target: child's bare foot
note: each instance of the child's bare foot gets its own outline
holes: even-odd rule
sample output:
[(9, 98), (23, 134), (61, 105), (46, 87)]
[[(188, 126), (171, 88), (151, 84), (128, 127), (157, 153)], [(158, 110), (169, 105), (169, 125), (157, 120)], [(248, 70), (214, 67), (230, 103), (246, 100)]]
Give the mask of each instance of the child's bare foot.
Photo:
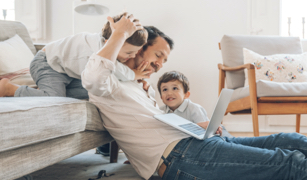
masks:
[(0, 97), (13, 96), (14, 96), (15, 92), (18, 88), (19, 86), (16, 85), (11, 83), (9, 79), (5, 78), (4, 78), (0, 80)]
[(6, 84), (10, 81), (8, 79), (4, 78), (0, 80), (0, 97), (4, 97), (5, 96), (7, 92), (6, 87), (7, 87)]

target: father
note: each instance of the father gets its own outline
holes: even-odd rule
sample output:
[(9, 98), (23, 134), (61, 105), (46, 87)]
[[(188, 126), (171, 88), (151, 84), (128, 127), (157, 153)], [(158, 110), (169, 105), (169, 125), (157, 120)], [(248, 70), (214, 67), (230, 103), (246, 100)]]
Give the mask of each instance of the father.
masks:
[[(120, 81), (114, 76), (116, 58), (120, 48), (128, 37), (134, 32), (136, 26), (132, 23), (122, 24), (110, 21), (112, 29), (112, 34), (107, 44), (99, 51), (91, 56), (82, 75), (82, 83), (89, 93), (90, 99), (100, 110), (104, 125), (125, 153), (133, 167), (143, 178), (148, 179), (155, 172), (162, 155), (167, 148), (172, 150), (159, 168), (159, 175), (168, 180), (175, 179), (279, 179), (307, 179), (307, 161), (305, 157), (307, 153), (307, 138), (297, 133), (289, 134), (277, 134), (265, 137), (243, 138), (225, 138), (213, 137), (202, 141), (192, 138), (168, 125), (154, 119), (153, 115), (162, 113), (154, 100), (138, 81)], [(144, 60), (148, 62), (145, 70), (151, 70), (151, 74), (158, 71), (167, 60), (173, 45), (173, 41), (163, 33), (154, 27), (145, 27), (149, 34), (148, 44), (139, 51), (135, 58), (127, 61), (126, 65), (132, 69), (136, 67)]]

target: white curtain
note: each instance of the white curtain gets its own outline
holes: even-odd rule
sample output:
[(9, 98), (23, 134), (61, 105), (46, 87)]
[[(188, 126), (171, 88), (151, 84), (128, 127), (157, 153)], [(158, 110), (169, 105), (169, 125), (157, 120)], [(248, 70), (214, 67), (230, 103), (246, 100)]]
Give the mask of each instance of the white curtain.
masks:
[(29, 32), (30, 36), (34, 41), (37, 40), (41, 40), (46, 39), (46, 0), (15, 0), (15, 20), (18, 21), (22, 22), (27, 28)]

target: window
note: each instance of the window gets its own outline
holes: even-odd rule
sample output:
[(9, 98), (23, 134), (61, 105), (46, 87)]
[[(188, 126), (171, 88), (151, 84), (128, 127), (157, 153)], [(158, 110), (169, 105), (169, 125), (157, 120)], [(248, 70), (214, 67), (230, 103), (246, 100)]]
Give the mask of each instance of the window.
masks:
[(0, 20), (15, 20), (15, 1), (13, 0), (0, 0)]
[(46, 0), (0, 0), (0, 20), (6, 20), (17, 21), (21, 22), (26, 26), (31, 38), (35, 41), (42, 40), (46, 39)]
[(303, 38), (307, 38), (307, 27), (305, 22), (307, 22), (307, 11), (306, 9), (307, 5), (307, 1), (305, 0), (282, 0), (281, 5), (281, 17), (280, 21), (281, 27), (280, 25), (281, 31), (280, 31), (282, 36), (297, 36)]

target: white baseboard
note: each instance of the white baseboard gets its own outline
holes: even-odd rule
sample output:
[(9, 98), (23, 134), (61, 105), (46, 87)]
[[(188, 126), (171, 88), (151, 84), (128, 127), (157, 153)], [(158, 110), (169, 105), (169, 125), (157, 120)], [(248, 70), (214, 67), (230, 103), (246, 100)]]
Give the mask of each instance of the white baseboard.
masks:
[[(294, 115), (272, 115), (268, 116), (260, 116), (258, 117), (259, 125), (259, 131), (262, 132), (270, 132), (268, 133), (274, 132), (278, 133), (279, 132), (295, 132), (296, 116)], [(251, 115), (228, 115), (224, 117), (223, 124), (228, 131), (233, 132), (253, 132), (253, 128)], [(301, 117), (301, 121), (300, 132), (303, 133), (307, 133), (307, 115), (302, 115)]]

